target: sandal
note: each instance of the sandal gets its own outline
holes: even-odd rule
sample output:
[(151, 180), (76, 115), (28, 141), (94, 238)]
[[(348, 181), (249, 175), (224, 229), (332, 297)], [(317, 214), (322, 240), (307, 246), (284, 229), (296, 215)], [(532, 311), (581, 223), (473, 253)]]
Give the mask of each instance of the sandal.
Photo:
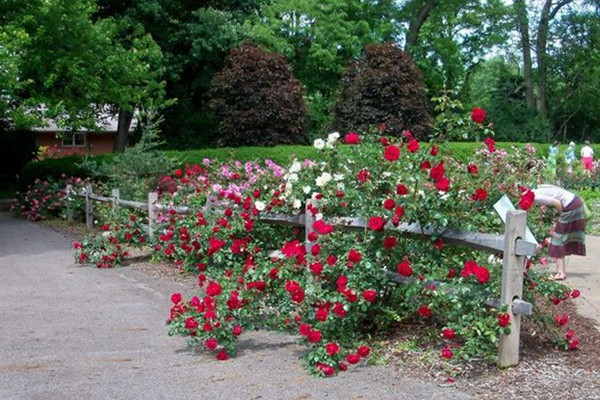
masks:
[(562, 277), (556, 274), (549, 276), (549, 280), (556, 281), (564, 281), (566, 279), (566, 275)]

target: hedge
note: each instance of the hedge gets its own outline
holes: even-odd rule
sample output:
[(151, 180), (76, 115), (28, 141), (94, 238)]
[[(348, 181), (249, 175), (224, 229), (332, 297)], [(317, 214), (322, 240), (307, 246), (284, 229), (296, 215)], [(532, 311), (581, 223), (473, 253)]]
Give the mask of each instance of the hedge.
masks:
[[(183, 151), (169, 150), (164, 152), (178, 164), (183, 167), (187, 164), (202, 164), (203, 159), (207, 158), (225, 162), (234, 160), (245, 161), (270, 159), (278, 164), (287, 165), (292, 156), (300, 160), (309, 159), (319, 159), (319, 153), (313, 146), (285, 145), (287, 146), (263, 147), (216, 148), (210, 149), (188, 150)], [(63, 174), (70, 176), (88, 177), (89, 173), (78, 166), (83, 161), (82, 157), (72, 156), (64, 158), (38, 161), (27, 164), (20, 175), (20, 187), (25, 187), (36, 179), (58, 178)], [(460, 161), (464, 162), (468, 160), (475, 150), (482, 148), (483, 144), (479, 142), (454, 142), (439, 144), (440, 148), (449, 156), (453, 157)], [(545, 158), (548, 153), (549, 143), (530, 143), (535, 147), (540, 158)], [(509, 149), (513, 146), (518, 148), (526, 145), (524, 143), (506, 142), (500, 142), (495, 144), (498, 149)], [(109, 154), (100, 156), (89, 157), (100, 163), (110, 160), (115, 154)], [(564, 154), (567, 144), (559, 146), (560, 154)], [(580, 148), (576, 148), (577, 155)], [(600, 151), (600, 147), (595, 151)]]

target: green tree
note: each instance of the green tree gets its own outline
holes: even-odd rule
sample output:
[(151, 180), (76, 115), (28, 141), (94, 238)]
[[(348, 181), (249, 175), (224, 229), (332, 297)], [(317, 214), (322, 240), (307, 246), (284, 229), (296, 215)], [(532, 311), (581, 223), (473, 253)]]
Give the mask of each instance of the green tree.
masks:
[[(130, 31), (122, 38), (121, 26), (111, 19), (91, 20), (96, 7), (92, 1), (84, 0), (70, 1), (49, 0), (29, 2), (14, 2), (12, 12), (6, 17), (3, 32), (9, 36), (8, 43), (12, 46), (18, 45), (19, 51), (13, 62), (17, 82), (9, 99), (14, 105), (5, 116), (19, 122), (18, 115), (44, 104), (44, 109), (37, 108), (40, 117), (55, 119), (59, 125), (75, 129), (81, 127), (93, 128), (99, 116), (106, 111), (105, 106), (132, 111), (136, 107), (161, 98), (163, 86), (159, 79), (161, 71), (157, 66), (161, 56), (161, 52), (149, 35), (145, 35), (142, 31)], [(123, 38), (130, 42), (127, 49), (120, 44)]]

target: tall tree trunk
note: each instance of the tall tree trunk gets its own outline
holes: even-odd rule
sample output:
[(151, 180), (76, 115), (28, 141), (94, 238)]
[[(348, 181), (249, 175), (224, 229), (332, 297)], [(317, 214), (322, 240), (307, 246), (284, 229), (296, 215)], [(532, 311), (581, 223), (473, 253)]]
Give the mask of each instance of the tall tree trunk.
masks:
[(437, 4), (439, 0), (426, 0), (422, 5), (417, 14), (411, 21), (406, 35), (405, 51), (410, 51), (418, 42), (418, 38), (420, 30), (422, 26), (428, 17), (430, 13)]
[(537, 45), (536, 52), (538, 68), (538, 84), (537, 86), (538, 94), (537, 108), (539, 113), (545, 116), (548, 114), (546, 96), (547, 74), (547, 45), (549, 26), (549, 22), (554, 18), (561, 8), (573, 2), (575, 0), (563, 0), (559, 1), (553, 6), (553, 0), (546, 0), (543, 7), (538, 28)]
[(534, 110), (536, 105), (533, 87), (532, 70), (531, 48), (529, 32), (529, 21), (527, 11), (524, 0), (515, 0), (514, 5), (516, 13), (518, 30), (520, 34), (520, 38), (522, 47), (522, 51), (524, 68), (524, 83), (527, 107)]
[(133, 113), (122, 108), (119, 108), (118, 121), (117, 132), (117, 136), (114, 148), (114, 152), (120, 153), (124, 152), (127, 144), (128, 136), (133, 117)]

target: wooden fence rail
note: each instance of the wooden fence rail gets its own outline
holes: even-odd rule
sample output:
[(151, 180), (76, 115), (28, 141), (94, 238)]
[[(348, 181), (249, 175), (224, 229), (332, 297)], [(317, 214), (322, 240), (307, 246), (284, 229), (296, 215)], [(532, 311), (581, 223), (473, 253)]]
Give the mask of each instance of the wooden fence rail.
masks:
[[(532, 305), (522, 299), (524, 269), (526, 257), (537, 254), (537, 244), (525, 241), (526, 223), (526, 212), (520, 210), (508, 211), (504, 235), (470, 232), (445, 229), (423, 227), (416, 223), (409, 224), (405, 223), (395, 226), (388, 224), (385, 229), (398, 232), (402, 235), (418, 239), (425, 239), (435, 235), (444, 239), (446, 243), (457, 246), (463, 246), (496, 254), (503, 254), (503, 263), (501, 300), (487, 300), (486, 304), (499, 308), (503, 305), (509, 305), (507, 312), (512, 323), (509, 334), (501, 334), (498, 352), (498, 366), (503, 368), (517, 365), (519, 361), (519, 350), (521, 315), (532, 315)], [(93, 202), (110, 202), (115, 207), (133, 208), (148, 213), (148, 230), (150, 235), (154, 234), (157, 211), (173, 211), (179, 214), (191, 213), (190, 207), (173, 207), (158, 203), (158, 194), (154, 192), (148, 194), (148, 199), (146, 203), (120, 199), (118, 189), (112, 190), (112, 197), (106, 197), (94, 194), (89, 184), (83, 193), (75, 193), (70, 185), (67, 185), (68, 200), (73, 195), (85, 198), (86, 227), (92, 228), (94, 223)], [(307, 236), (313, 229), (314, 217), (307, 209), (304, 214), (293, 215), (270, 213), (263, 213), (258, 219), (263, 222), (305, 228), (306, 244), (309, 250), (312, 245)], [(337, 229), (353, 231), (363, 231), (368, 228), (366, 222), (358, 218), (340, 217), (327, 221)], [(408, 283), (411, 279), (390, 272), (391, 277), (395, 282)], [(208, 197), (205, 209), (220, 205), (214, 199)], [(67, 201), (67, 216), (71, 219), (73, 214), (70, 202)]]

